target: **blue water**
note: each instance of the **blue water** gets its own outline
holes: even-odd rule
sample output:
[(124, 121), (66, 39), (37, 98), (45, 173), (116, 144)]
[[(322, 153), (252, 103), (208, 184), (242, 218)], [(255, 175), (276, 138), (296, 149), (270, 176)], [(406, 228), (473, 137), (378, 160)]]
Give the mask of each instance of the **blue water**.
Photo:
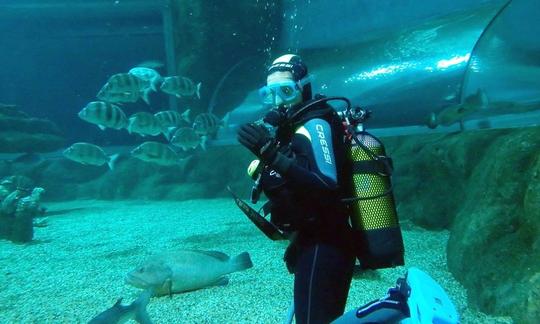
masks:
[[(96, 100), (95, 96), (101, 87), (112, 74), (126, 72), (140, 62), (151, 59), (165, 61), (160, 13), (130, 21), (125, 18), (100, 17), (99, 11), (90, 12), (85, 20), (73, 15), (66, 9), (66, 13), (46, 11), (42, 14), (35, 12), (42, 9), (27, 9), (27, 16), (23, 9), (16, 11), (19, 15), (8, 17), (4, 14), (0, 23), (0, 33), (3, 49), (0, 53), (0, 60), (2, 68), (0, 75), (0, 102), (14, 104), (32, 116), (51, 119), (56, 122), (69, 141), (89, 141), (99, 145), (126, 144), (134, 142), (134, 138), (123, 132), (108, 132), (104, 134), (94, 126), (79, 119), (77, 113), (90, 101)], [(151, 98), (153, 107), (162, 107), (168, 98), (164, 95), (154, 94)], [(129, 104), (128, 112), (150, 109), (141, 101), (134, 104)], [(145, 26), (160, 33), (145, 32)], [(22, 5), (24, 1), (10, 1)], [(79, 16), (81, 10), (76, 10)]]
[[(213, 111), (220, 117), (237, 107), (249, 93), (264, 83), (264, 69), (273, 58), (285, 52), (297, 52), (305, 57), (315, 74), (314, 90), (331, 95), (346, 95), (356, 103), (377, 111), (372, 120), (372, 127), (421, 125), (428, 114), (461, 101), (464, 94), (476, 92), (479, 82), (498, 80), (488, 72), (472, 78), (470, 89), (463, 89), (468, 66), (467, 61), (478, 39), (506, 1), (500, 0), (413, 2), (366, 2), (344, 1), (338, 9), (331, 1), (288, 1), (207, 4), (201, 7), (195, 2), (180, 5), (195, 18), (176, 22), (172, 29), (177, 70), (203, 84), (201, 100), (180, 100), (180, 110), (189, 107), (196, 113), (206, 111), (219, 82), (231, 67), (240, 62), (245, 62), (226, 78), (219, 90)], [(96, 93), (112, 74), (126, 72), (140, 62), (152, 59), (166, 63), (166, 56), (162, 2), (137, 0), (125, 1), (70, 1), (64, 6), (62, 1), (5, 1), (0, 1), (0, 36), (2, 40), (0, 84), (0, 102), (15, 104), (32, 116), (49, 118), (56, 122), (70, 142), (85, 140), (101, 145), (133, 144), (135, 139), (124, 132), (99, 132), (96, 127), (80, 120), (75, 114), (88, 102), (94, 100)], [(517, 9), (510, 16), (510, 22), (496, 28), (480, 45), (489, 49), (490, 39), (499, 39), (510, 46), (501, 50), (525, 57), (517, 66), (510, 66), (505, 72), (505, 80), (513, 80), (524, 71), (533, 71), (525, 81), (520, 80), (504, 83), (490, 82), (491, 92), (487, 95), (501, 101), (536, 100), (538, 96), (536, 80), (540, 69), (530, 70), (535, 66), (538, 44), (534, 40), (535, 29), (529, 30), (527, 23), (538, 9), (534, 1), (515, 1)], [(127, 115), (142, 110), (158, 111), (169, 108), (169, 96), (152, 92), (150, 107), (142, 102), (124, 105)], [(503, 55), (504, 60), (487, 57), (486, 62), (494, 66), (507, 65), (514, 60)], [(441, 63), (452, 62), (449, 67), (437, 68)], [(358, 77), (378, 74), (363, 81)], [(508, 89), (513, 84), (519, 84), (519, 89)], [(167, 67), (159, 71), (166, 76)]]

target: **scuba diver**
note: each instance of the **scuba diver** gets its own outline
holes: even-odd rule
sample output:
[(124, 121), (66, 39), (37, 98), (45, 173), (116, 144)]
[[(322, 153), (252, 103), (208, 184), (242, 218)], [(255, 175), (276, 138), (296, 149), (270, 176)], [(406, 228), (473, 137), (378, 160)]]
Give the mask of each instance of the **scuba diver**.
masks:
[[(286, 54), (273, 61), (267, 72), (267, 84), (258, 91), (269, 110), (263, 119), (240, 126), (237, 140), (257, 157), (248, 167), (248, 173), (255, 182), (251, 195), (251, 202), (256, 204), (262, 191), (269, 200), (262, 208), (264, 217), (231, 192), (236, 203), (251, 221), (271, 240), (291, 240), (283, 257), (288, 271), (294, 275), (294, 298), (286, 322), (291, 324), (293, 315), (298, 323), (368, 323), (391, 323), (412, 319), (411, 324), (422, 313), (423, 318), (436, 318), (428, 311), (436, 309), (432, 304), (448, 300), (442, 288), (426, 274), (415, 268), (410, 268), (405, 278), (399, 278), (396, 287), (390, 289), (385, 297), (349, 312), (343, 315), (353, 274), (356, 270), (389, 268), (404, 264), (404, 249), (390, 179), (393, 170), (392, 161), (386, 154), (381, 141), (363, 129), (363, 124), (370, 112), (358, 107), (353, 108), (347, 98), (312, 95), (311, 80), (307, 67), (298, 55)], [(345, 102), (347, 106), (344, 111), (339, 112), (327, 102), (334, 100)], [(354, 266), (357, 257), (361, 265)], [(270, 222), (266, 217), (270, 213)]]
[(271, 213), (271, 222), (291, 240), (284, 257), (288, 271), (294, 275), (294, 314), (297, 323), (328, 323), (343, 314), (353, 273), (355, 258), (347, 210), (341, 202), (340, 183), (345, 160), (344, 132), (342, 122), (336, 111), (318, 96), (312, 98), (310, 78), (307, 67), (298, 55), (288, 54), (275, 59), (267, 72), (267, 84), (259, 90), (265, 104), (271, 108), (262, 121), (242, 125), (238, 132), (238, 141), (257, 157), (248, 170), (268, 199), (270, 206), (264, 207)]
[[(343, 314), (353, 274), (356, 270), (389, 268), (404, 264), (404, 248), (390, 179), (393, 169), (392, 160), (387, 156), (382, 142), (363, 129), (363, 123), (371, 113), (359, 107), (353, 107), (347, 98), (312, 95), (311, 80), (307, 67), (298, 55), (286, 54), (276, 59), (268, 69), (266, 83), (259, 91), (264, 103), (269, 106), (269, 111), (262, 120), (242, 125), (238, 132), (238, 141), (257, 157), (248, 167), (248, 173), (255, 182), (251, 195), (251, 202), (256, 204), (262, 191), (269, 200), (262, 208), (264, 217), (232, 193), (236, 203), (251, 221), (271, 240), (291, 240), (284, 257), (287, 268), (294, 276), (294, 299), (286, 322), (291, 322), (294, 315), (297, 323), (329, 323), (339, 317), (341, 321), (359, 317), (373, 318), (382, 318), (382, 322), (392, 322), (391, 318), (406, 317), (408, 307), (402, 305), (407, 298), (391, 292), (367, 311)], [(389, 305), (394, 305), (396, 296), (401, 296), (400, 314), (386, 311)], [(329, 101), (342, 101), (347, 107), (340, 111), (330, 105)], [(381, 314), (391, 316), (385, 321)], [(356, 258), (361, 263), (355, 267)]]

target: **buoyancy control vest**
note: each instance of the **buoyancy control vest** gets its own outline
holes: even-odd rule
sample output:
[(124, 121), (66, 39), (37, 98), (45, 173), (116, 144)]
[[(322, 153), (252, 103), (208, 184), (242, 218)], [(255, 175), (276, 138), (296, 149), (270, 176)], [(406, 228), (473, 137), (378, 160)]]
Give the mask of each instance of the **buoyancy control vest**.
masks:
[[(330, 197), (327, 192), (322, 195), (323, 199), (317, 199), (318, 193), (308, 190), (297, 190), (292, 187), (287, 179), (278, 174), (270, 168), (265, 168), (260, 179), (266, 195), (270, 201), (265, 210), (270, 212), (270, 218), (273, 223), (284, 231), (294, 231), (299, 230), (308, 231), (322, 235), (335, 232), (334, 226), (340, 222), (327, 216), (334, 216), (337, 204), (341, 204), (338, 195)], [(316, 97), (315, 99), (304, 104), (296, 109), (289, 109), (286, 115), (282, 116), (275, 130), (280, 152), (287, 157), (296, 159), (300, 158), (297, 151), (291, 149), (291, 139), (298, 129), (310, 120), (319, 118), (328, 122), (332, 129), (332, 139), (326, 139), (332, 141), (335, 153), (336, 166), (341, 166), (345, 150), (342, 144), (343, 132), (340, 119), (336, 112), (333, 108), (322, 101), (313, 106), (309, 104), (316, 101), (322, 97)], [(346, 228), (346, 212), (342, 212), (342, 225)], [(309, 110), (301, 108), (310, 105)], [(323, 226), (324, 230), (319, 229)]]

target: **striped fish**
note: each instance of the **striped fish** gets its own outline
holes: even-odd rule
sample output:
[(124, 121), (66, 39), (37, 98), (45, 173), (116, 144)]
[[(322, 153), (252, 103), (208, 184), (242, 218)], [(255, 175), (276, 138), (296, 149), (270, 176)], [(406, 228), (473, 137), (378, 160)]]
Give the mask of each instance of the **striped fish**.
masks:
[(168, 166), (175, 165), (179, 164), (182, 160), (176, 152), (167, 145), (159, 142), (148, 141), (143, 143), (131, 151), (131, 155), (136, 158), (146, 162), (149, 162), (164, 166)]
[(171, 127), (178, 127), (182, 126), (183, 122), (190, 123), (190, 109), (188, 109), (181, 114), (176, 111), (169, 110), (165, 111), (161, 111), (154, 114), (155, 117), (158, 121), (164, 130), (165, 130)]
[(106, 127), (115, 129), (119, 129), (126, 128), (128, 124), (128, 120), (125, 114), (119, 106), (109, 103), (101, 101), (95, 101), (87, 104), (78, 114), (81, 119), (90, 123), (95, 124), (102, 130), (105, 130)]
[(215, 115), (211, 113), (201, 113), (195, 117), (193, 124), (193, 128), (196, 133), (200, 136), (204, 136), (208, 137), (213, 138), (215, 137), (218, 131), (221, 126), (226, 126), (227, 120), (229, 115), (227, 114), (222, 121)]
[(115, 103), (116, 102), (135, 102), (142, 97), (145, 102), (149, 105), (148, 93), (151, 91), (150, 82), (143, 80), (132, 74), (128, 73), (121, 73), (111, 76), (107, 82), (96, 95), (99, 100)]
[(127, 129), (129, 133), (137, 133), (143, 136), (149, 135), (153, 136), (157, 136), (162, 132), (162, 128), (157, 118), (153, 114), (146, 112), (139, 112), (130, 116), (128, 124)]
[(178, 76), (173, 76), (171, 77), (165, 77), (160, 89), (164, 92), (168, 94), (174, 95), (178, 97), (191, 97), (195, 95), (200, 99), (200, 91), (201, 85), (200, 81), (196, 86), (192, 80), (186, 77)]
[(163, 80), (163, 79), (159, 73), (155, 70), (150, 68), (142, 67), (136, 67), (131, 69), (128, 73), (133, 75), (144, 81), (146, 81), (148, 86), (154, 91), (157, 91), (158, 86), (160, 85)]
[(202, 142), (202, 138), (195, 132), (193, 128), (189, 127), (182, 127), (177, 129), (173, 136), (171, 140), (171, 144), (181, 148), (185, 151), (189, 149), (195, 149), (200, 143), (204, 150), (205, 149), (204, 142)]
[(106, 162), (111, 170), (114, 168), (114, 164), (119, 155), (117, 154), (111, 156), (107, 156), (103, 149), (98, 146), (88, 143), (81, 142), (71, 145), (70, 147), (63, 151), (63, 155), (67, 158), (73, 161), (80, 163), (84, 165), (90, 165), (99, 166), (104, 165)]

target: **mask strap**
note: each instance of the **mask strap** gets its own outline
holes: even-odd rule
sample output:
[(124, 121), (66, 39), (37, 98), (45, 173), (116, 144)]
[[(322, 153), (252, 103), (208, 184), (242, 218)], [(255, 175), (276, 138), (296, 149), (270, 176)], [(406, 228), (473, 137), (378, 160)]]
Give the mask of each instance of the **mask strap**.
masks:
[(299, 86), (301, 89), (306, 85), (311, 82), (315, 79), (315, 76), (312, 74), (310, 74), (305, 77), (301, 79), (296, 82)]

